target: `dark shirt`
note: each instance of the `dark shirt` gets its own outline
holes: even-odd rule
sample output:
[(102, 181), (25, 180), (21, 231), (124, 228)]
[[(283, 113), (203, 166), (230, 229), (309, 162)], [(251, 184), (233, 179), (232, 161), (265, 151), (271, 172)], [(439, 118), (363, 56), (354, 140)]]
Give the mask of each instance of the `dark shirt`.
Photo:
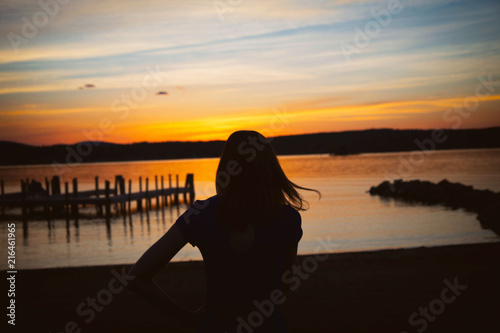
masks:
[(198, 201), (175, 221), (177, 225), (190, 244), (199, 248), (204, 259), (207, 283), (207, 303), (212, 309), (200, 326), (198, 332), (287, 332), (279, 304), (271, 303), (271, 293), (280, 290), (284, 264), (285, 251), (296, 246), (302, 235), (300, 214), (292, 207), (285, 205), (278, 207), (269, 220), (255, 222), (243, 233), (230, 233), (218, 224), (216, 211), (219, 197), (215, 196), (203, 201)]

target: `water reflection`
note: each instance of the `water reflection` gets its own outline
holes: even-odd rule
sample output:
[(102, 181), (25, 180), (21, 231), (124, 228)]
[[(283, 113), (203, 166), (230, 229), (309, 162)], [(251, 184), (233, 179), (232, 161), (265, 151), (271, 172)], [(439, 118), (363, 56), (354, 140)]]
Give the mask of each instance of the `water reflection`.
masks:
[(46, 221), (34, 220), (25, 224), (24, 241), (18, 250), (20, 267), (25, 268), (66, 266), (119, 263), (129, 263), (137, 259), (143, 252), (166, 232), (171, 225), (178, 217), (180, 212), (188, 207), (184, 204), (174, 207), (161, 207), (148, 211), (129, 213), (113, 218), (108, 221), (104, 218), (90, 219), (78, 219), (68, 218)]
[(23, 226), (23, 238), (26, 242), (27, 241), (28, 235), (28, 225), (27, 221), (24, 221), (22, 222)]
[[(327, 156), (305, 156), (279, 157), (285, 171), (297, 184), (320, 190), (323, 195), (321, 201), (305, 192), (311, 209), (302, 213), (304, 235), (299, 245), (299, 253), (312, 253), (317, 246), (317, 239), (332, 236), (338, 246), (337, 252), (400, 247), (427, 246), (491, 241), (495, 235), (491, 231), (482, 229), (474, 214), (469, 214), (461, 210), (453, 211), (439, 207), (414, 206), (371, 196), (365, 191), (384, 180), (386, 171), (397, 166), (397, 154), (378, 154), (335, 158)], [(62, 211), (62, 217), (57, 219), (21, 221), (16, 222), (19, 241), (18, 256), (21, 268), (116, 264), (131, 263), (138, 259), (147, 248), (163, 235), (187, 207), (184, 203), (178, 206), (164, 206), (171, 203), (169, 199), (151, 210), (137, 210), (136, 202), (132, 202), (126, 211), (131, 212), (114, 217), (107, 222), (103, 213), (92, 219), (73, 217), (70, 211)], [(498, 168), (500, 164), (500, 150), (488, 151), (446, 152), (436, 151), (412, 177), (439, 182), (443, 177), (479, 188), (489, 188), (500, 191)], [(138, 179), (138, 175), (163, 174), (165, 170), (182, 175), (186, 172), (195, 172), (195, 186), (197, 198), (203, 199), (214, 194), (214, 178), (217, 165), (217, 158), (185, 161), (165, 161), (99, 164), (76, 166), (71, 177), (89, 178), (89, 182), (80, 184), (83, 191), (94, 187), (94, 179), (87, 175), (100, 174), (104, 180), (108, 174), (122, 173), (127, 179)], [(200, 259), (199, 250), (187, 245), (176, 258), (185, 260)], [(481, 160), (489, 160), (479, 174), (468, 159), (475, 154)], [(21, 171), (29, 174), (42, 173), (45, 167), (21, 167)], [(0, 230), (5, 235), (7, 223), (0, 223)], [(113, 213), (121, 211), (119, 207), (113, 207)], [(5, 239), (0, 239), (0, 246), (4, 246)], [(90, 207), (91, 212), (94, 217), (96, 209)], [(54, 172), (48, 166), (47, 173)]]
[[(113, 247), (114, 232), (116, 232), (116, 222), (121, 220), (122, 224), (121, 233), (117, 236), (129, 239), (133, 244), (134, 234), (134, 221), (139, 221), (140, 225), (141, 237), (146, 238), (165, 232), (168, 228), (167, 223), (167, 219), (172, 224), (181, 212), (181, 206), (183, 210), (187, 208), (186, 203), (178, 203), (173, 205), (174, 199), (167, 195), (158, 197), (151, 202), (147, 202), (145, 209), (137, 209), (137, 205), (130, 201), (122, 204), (118, 203), (113, 205), (113, 213), (114, 217), (105, 217), (101, 215), (94, 218), (81, 217), (77, 210), (67, 205), (64, 209), (61, 219), (54, 219), (47, 213), (45, 222), (36, 219), (29, 221), (25, 218), (22, 222), (23, 246), (30, 246), (30, 241), (34, 238), (41, 241), (41, 236), (39, 233), (42, 222), (46, 227), (46, 236), (47, 244), (57, 244), (61, 241), (56, 236), (61, 235), (61, 229), (64, 225), (64, 238), (66, 244), (75, 243), (79, 243), (81, 234), (80, 228), (83, 228), (82, 234), (85, 240), (89, 239), (88, 231), (94, 226), (97, 240), (101, 238), (101, 231), (105, 231), (105, 237), (108, 247)], [(152, 231), (152, 221), (156, 221), (156, 231)], [(98, 205), (96, 209), (98, 213), (100, 209)], [(84, 205), (82, 210), (86, 208)]]

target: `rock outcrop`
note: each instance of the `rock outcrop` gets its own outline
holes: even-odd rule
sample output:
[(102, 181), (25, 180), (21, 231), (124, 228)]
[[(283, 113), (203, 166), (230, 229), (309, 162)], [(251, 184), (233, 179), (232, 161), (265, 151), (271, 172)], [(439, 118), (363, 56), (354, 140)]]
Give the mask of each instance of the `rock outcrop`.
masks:
[(478, 214), (478, 219), (483, 227), (491, 229), (498, 235), (500, 235), (500, 194), (489, 190), (479, 190), (475, 189), (471, 186), (467, 186), (459, 183), (451, 183), (445, 179), (437, 184), (427, 181), (414, 180), (410, 181), (396, 180), (392, 183), (385, 181), (369, 190), (369, 194), (400, 199), (409, 202), (415, 202), (432, 205), (440, 204), (452, 208), (463, 208)]

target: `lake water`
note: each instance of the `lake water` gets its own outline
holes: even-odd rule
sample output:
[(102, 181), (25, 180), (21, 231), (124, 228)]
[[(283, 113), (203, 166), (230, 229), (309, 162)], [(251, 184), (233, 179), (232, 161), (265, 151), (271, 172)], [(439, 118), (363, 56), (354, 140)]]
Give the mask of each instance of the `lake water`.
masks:
[[(300, 185), (317, 189), (323, 194), (320, 201), (315, 193), (304, 192), (304, 197), (309, 201), (310, 209), (302, 213), (304, 235), (299, 245), (299, 254), (313, 253), (322, 242), (330, 238), (330, 252), (343, 252), (487, 242), (495, 242), (500, 240), (492, 231), (481, 228), (475, 214), (461, 210), (453, 210), (438, 206), (423, 206), (382, 199), (367, 193), (369, 188), (389, 178), (418, 179), (437, 182), (445, 178), (453, 182), (460, 182), (481, 189), (500, 191), (500, 149), (436, 151), (428, 155), (418, 155), (407, 153), (387, 153), (340, 156), (317, 155), (283, 156), (279, 158), (283, 168), (291, 180)], [(79, 219), (78, 224), (74, 220), (28, 221), (28, 234), (23, 238), (22, 222), (16, 221), (16, 265), (20, 269), (133, 263), (151, 245), (164, 234), (176, 219), (187, 207), (182, 204), (177, 207), (151, 210), (147, 213), (135, 213), (129, 216), (113, 218), (108, 229), (104, 219)], [(155, 175), (179, 174), (182, 185), (187, 173), (194, 173), (196, 197), (201, 200), (215, 194), (214, 181), (218, 159), (204, 159), (101, 163), (77, 165), (66, 168), (61, 177), (63, 182), (78, 178), (80, 190), (94, 189), (94, 176), (99, 175), (102, 189), (105, 178), (113, 182), (115, 174), (133, 180), (133, 191), (137, 191), (139, 175), (153, 180)], [(19, 191), (21, 179), (29, 178), (41, 181), (56, 174), (52, 166), (48, 165), (0, 167), (0, 179), (4, 180), (6, 193)], [(188, 244), (173, 260), (198, 260), (202, 257), (197, 250)], [(0, 223), (1, 236), (0, 243), (2, 258), (7, 258), (7, 223)], [(5, 270), (7, 266), (6, 259), (0, 262), (0, 269)]]

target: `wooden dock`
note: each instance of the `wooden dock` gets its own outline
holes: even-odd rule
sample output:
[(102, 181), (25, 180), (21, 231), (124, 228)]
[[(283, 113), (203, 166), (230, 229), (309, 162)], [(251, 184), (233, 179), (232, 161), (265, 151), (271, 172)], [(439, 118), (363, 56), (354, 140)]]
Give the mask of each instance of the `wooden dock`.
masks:
[(107, 179), (103, 188), (99, 188), (99, 178), (95, 176), (95, 190), (78, 191), (78, 181), (75, 177), (72, 181), (72, 191), (69, 190), (69, 182), (64, 182), (64, 192), (61, 191), (61, 182), (59, 176), (54, 176), (50, 181), (45, 177), (45, 188), (38, 182), (27, 179), (21, 181), (21, 191), (14, 193), (4, 193), (4, 181), (0, 180), (0, 217), (5, 218), (5, 208), (21, 208), (20, 216), (24, 222), (34, 215), (34, 208), (43, 207), (42, 215), (48, 219), (72, 216), (78, 220), (80, 208), (91, 206), (95, 206), (95, 216), (104, 217), (108, 220), (113, 216), (129, 214), (135, 211), (151, 210), (153, 206), (157, 208), (169, 205), (179, 205), (179, 196), (183, 195), (183, 202), (187, 204), (193, 203), (195, 194), (194, 189), (194, 174), (187, 174), (183, 188), (179, 186), (179, 176), (175, 175), (175, 185), (172, 184), (172, 176), (168, 174), (168, 187), (165, 186), (164, 176), (154, 176), (154, 188), (148, 178), (139, 177), (139, 188), (138, 192), (132, 192), (132, 179), (127, 183), (121, 175), (116, 175), (113, 188)]

